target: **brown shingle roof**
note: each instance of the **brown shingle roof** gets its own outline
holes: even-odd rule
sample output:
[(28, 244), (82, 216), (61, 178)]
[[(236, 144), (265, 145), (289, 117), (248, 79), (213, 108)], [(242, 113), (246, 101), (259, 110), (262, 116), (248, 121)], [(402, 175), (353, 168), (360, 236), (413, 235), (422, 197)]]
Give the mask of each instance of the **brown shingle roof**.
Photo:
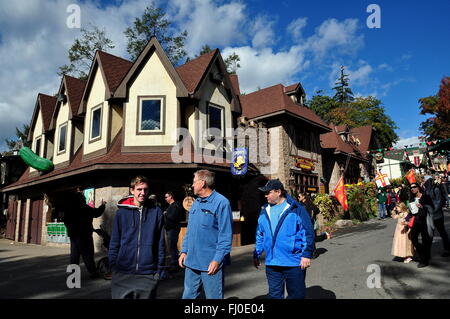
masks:
[(72, 113), (72, 116), (77, 114), (78, 110), (83, 94), (86, 83), (86, 81), (66, 75), (65, 76), (65, 82), (67, 87), (66, 88), (68, 98)]
[(234, 91), (237, 96), (241, 95), (240, 90), (239, 80), (237, 74), (229, 74), (230, 78), (233, 88)]
[(39, 97), (38, 97), (43, 120), (44, 130), (44, 131), (48, 131), (49, 130), (53, 112), (56, 104), (56, 98), (45, 94), (39, 93)]
[(366, 157), (364, 153), (361, 154), (361, 151), (359, 147), (353, 144), (344, 141), (338, 133), (339, 131), (337, 126), (331, 125), (333, 131), (328, 133), (322, 134), (320, 136), (321, 147), (325, 149), (334, 149), (335, 154), (336, 153), (340, 152), (353, 155), (354, 156), (363, 159)]
[(106, 79), (108, 87), (111, 92), (114, 92), (126, 74), (133, 64), (132, 62), (127, 60), (110, 54), (102, 51), (98, 51), (99, 56), (101, 63)]
[(210, 52), (200, 56), (176, 68), (177, 72), (181, 78), (189, 93), (194, 93), (203, 76), (213, 57), (218, 50), (219, 49), (215, 49)]
[(310, 109), (294, 102), (286, 93), (286, 89), (282, 84), (278, 84), (271, 87), (265, 88), (252, 93), (240, 96), (242, 108), (242, 115), (247, 117), (250, 119), (270, 114), (281, 111), (288, 111), (318, 125), (328, 129), (329, 127), (321, 118)]
[(369, 151), (371, 139), (373, 131), (373, 127), (370, 125), (366, 125), (368, 126), (364, 126), (351, 129), (351, 134), (357, 138), (358, 138), (361, 144), (358, 147), (363, 154), (364, 155), (368, 151)]

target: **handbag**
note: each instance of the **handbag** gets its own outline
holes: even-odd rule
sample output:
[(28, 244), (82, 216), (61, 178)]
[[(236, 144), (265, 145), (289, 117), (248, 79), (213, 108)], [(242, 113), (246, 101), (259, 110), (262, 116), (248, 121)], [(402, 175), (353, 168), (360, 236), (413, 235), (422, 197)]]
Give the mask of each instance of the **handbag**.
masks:
[(410, 228), (412, 228), (414, 224), (415, 218), (415, 216), (413, 216), (409, 219), (408, 226)]

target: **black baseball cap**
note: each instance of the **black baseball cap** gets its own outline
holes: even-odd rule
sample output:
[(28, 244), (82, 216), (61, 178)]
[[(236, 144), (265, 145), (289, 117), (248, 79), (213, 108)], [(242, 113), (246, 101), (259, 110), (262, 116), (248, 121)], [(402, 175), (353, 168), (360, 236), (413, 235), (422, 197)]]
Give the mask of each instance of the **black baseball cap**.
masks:
[(279, 179), (272, 179), (267, 182), (265, 186), (257, 188), (261, 191), (264, 192), (268, 192), (272, 190), (284, 190), (283, 184), (281, 183)]

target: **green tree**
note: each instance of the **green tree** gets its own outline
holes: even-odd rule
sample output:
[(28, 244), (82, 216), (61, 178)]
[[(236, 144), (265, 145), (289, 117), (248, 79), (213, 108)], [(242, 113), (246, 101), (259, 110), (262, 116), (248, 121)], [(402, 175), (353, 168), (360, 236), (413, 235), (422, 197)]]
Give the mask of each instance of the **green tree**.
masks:
[(27, 140), (30, 127), (28, 124), (24, 124), (22, 129), (20, 129), (16, 127), (16, 138), (14, 139), (5, 139), (5, 142), (9, 150), (4, 153), (11, 153), (12, 151), (19, 150), (23, 146), (29, 147), (31, 146), (31, 142)]
[(349, 83), (348, 74), (344, 74), (344, 66), (341, 66), (340, 73), (340, 77), (335, 83), (336, 86), (332, 89), (336, 91), (336, 92), (333, 98), (333, 99), (341, 104), (341, 106), (345, 105), (354, 100), (353, 93), (350, 87), (349, 88)]
[(234, 52), (226, 58), (224, 62), (227, 68), (228, 73), (232, 74), (236, 74), (238, 68), (240, 68), (240, 63), (239, 65), (240, 59), (240, 57)]
[(446, 139), (450, 138), (450, 77), (444, 77), (441, 81), (440, 89), (436, 95), (419, 99), (420, 107), (420, 114), (424, 115), (430, 114), (433, 116), (420, 124), (421, 131), (425, 134), (428, 141), (438, 139)]
[(83, 79), (87, 79), (91, 64), (95, 54), (96, 50), (107, 51), (115, 47), (110, 39), (106, 35), (105, 30), (101, 30), (96, 26), (91, 24), (89, 29), (80, 28), (81, 38), (76, 38), (68, 52), (69, 64), (64, 65), (59, 68), (58, 75), (62, 76), (66, 74)]
[(338, 103), (331, 97), (323, 94), (323, 90), (319, 90), (312, 98), (313, 99), (305, 101), (305, 105), (311, 109), (319, 116), (326, 121), (329, 122), (333, 119), (330, 115), (330, 111), (338, 107)]
[(184, 58), (187, 54), (184, 48), (185, 41), (188, 35), (186, 30), (176, 36), (171, 33), (170, 25), (173, 23), (166, 18), (166, 13), (160, 8), (151, 5), (150, 7), (146, 7), (143, 14), (140, 18), (135, 18), (133, 26), (126, 29), (124, 33), (127, 39), (127, 50), (133, 60), (135, 60), (151, 38), (151, 37), (155, 36), (163, 48), (171, 62), (176, 66), (180, 60)]

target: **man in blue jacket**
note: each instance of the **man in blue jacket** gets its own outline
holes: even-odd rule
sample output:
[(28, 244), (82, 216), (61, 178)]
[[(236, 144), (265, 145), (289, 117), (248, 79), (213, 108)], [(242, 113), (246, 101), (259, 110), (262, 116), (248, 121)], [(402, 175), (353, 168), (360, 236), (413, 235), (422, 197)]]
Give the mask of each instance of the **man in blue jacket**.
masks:
[(267, 181), (266, 185), (258, 189), (264, 192), (268, 202), (262, 209), (258, 222), (254, 255), (254, 264), (257, 269), (260, 265), (260, 257), (264, 251), (266, 255), (266, 273), (269, 289), (269, 297), (275, 299), (283, 299), (285, 286), (288, 294), (288, 299), (301, 299), (305, 298), (306, 289), (305, 282), (306, 269), (310, 267), (314, 244), (314, 230), (309, 215), (303, 206), (287, 194), (282, 183), (277, 179)]
[(148, 200), (148, 179), (143, 176), (138, 176), (132, 179), (130, 190), (131, 195), (119, 201), (118, 210), (115, 217), (109, 250), (109, 261), (113, 273), (111, 287), (112, 299), (144, 299), (155, 298), (160, 274), (163, 270), (165, 258), (165, 245), (163, 227), (164, 223), (163, 214), (160, 208), (151, 204)]
[(199, 196), (194, 202), (189, 212), (187, 232), (184, 238), (181, 253), (179, 259), (179, 266), (186, 269), (185, 272), (183, 299), (196, 299), (200, 292), (201, 287), (203, 286), (206, 298), (209, 299), (223, 299), (223, 266), (229, 264), (229, 256), (232, 245), (232, 215), (230, 203), (225, 197), (214, 190), (214, 172), (206, 170), (199, 170), (194, 174), (193, 185), (194, 194)]

